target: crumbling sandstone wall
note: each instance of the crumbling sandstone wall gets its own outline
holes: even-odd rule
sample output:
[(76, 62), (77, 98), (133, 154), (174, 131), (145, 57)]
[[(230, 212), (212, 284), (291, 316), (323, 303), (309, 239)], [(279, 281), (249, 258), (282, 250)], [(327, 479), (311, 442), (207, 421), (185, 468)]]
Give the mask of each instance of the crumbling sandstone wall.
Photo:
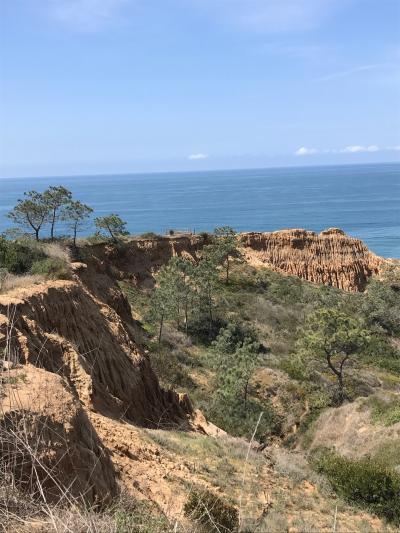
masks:
[(329, 285), (348, 291), (362, 291), (371, 275), (377, 274), (385, 260), (370, 252), (363, 242), (347, 235), (340, 229), (332, 228), (318, 233), (301, 229), (295, 229), (264, 233), (247, 233), (240, 235), (247, 261), (256, 266), (266, 266), (274, 270), (296, 276), (311, 282)]

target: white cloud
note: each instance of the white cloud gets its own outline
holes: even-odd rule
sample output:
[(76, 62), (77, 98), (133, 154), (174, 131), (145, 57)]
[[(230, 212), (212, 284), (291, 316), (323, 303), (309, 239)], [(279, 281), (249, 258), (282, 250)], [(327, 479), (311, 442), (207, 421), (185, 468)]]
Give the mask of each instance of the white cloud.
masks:
[(132, 0), (48, 0), (48, 3), (51, 17), (64, 24), (80, 31), (95, 31), (100, 29), (107, 25), (119, 15), (120, 10), (125, 4), (132, 3)]
[(208, 158), (208, 155), (203, 153), (196, 153), (188, 156), (188, 159), (191, 160), (203, 160)]
[[(350, 145), (342, 149), (334, 148), (327, 148), (321, 149), (302, 147), (295, 151), (293, 155), (300, 156), (305, 156), (317, 154), (341, 154), (372, 153), (379, 152), (380, 148), (376, 145), (370, 145), (366, 146), (358, 145)], [(400, 146), (395, 146), (393, 147), (387, 148), (387, 150), (400, 150)]]
[(358, 73), (368, 71), (385, 68), (386, 67), (390, 67), (391, 65), (387, 63), (380, 63), (378, 64), (374, 64), (364, 65), (352, 68), (347, 70), (326, 75), (322, 77), (317, 79), (316, 81), (329, 81), (342, 78), (348, 77)]
[(341, 150), (340, 149), (341, 153), (354, 153), (371, 152), (369, 153), (377, 152), (379, 151), (379, 147), (375, 145), (366, 146), (354, 145), (350, 145)]
[(400, 151), (400, 145), (395, 146), (389, 147), (388, 146), (387, 150), (392, 151)]
[(318, 153), (318, 150), (314, 148), (300, 147), (295, 153), (295, 155), (300, 156), (312, 155)]

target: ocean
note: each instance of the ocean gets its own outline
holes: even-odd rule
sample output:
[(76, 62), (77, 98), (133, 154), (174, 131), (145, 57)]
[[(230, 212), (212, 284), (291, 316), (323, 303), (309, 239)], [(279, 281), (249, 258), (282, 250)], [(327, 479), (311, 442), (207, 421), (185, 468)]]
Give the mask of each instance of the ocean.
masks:
[[(0, 233), (10, 227), (6, 214), (15, 204), (25, 191), (33, 189), (41, 191), (50, 185), (63, 185), (72, 191), (74, 196), (92, 207), (96, 216), (117, 212), (126, 223), (129, 231), (136, 234), (151, 231), (163, 234), (170, 229), (191, 230), (197, 232), (212, 230), (217, 226), (228, 225), (239, 231), (271, 231), (286, 228), (302, 228), (317, 231), (330, 227), (339, 227), (351, 235), (361, 239), (377, 254), (387, 257), (400, 258), (400, 164), (383, 164), (238, 170), (92, 176), (71, 176), (48, 178), (0, 178)], [(94, 232), (93, 226), (87, 229), (86, 234)]]

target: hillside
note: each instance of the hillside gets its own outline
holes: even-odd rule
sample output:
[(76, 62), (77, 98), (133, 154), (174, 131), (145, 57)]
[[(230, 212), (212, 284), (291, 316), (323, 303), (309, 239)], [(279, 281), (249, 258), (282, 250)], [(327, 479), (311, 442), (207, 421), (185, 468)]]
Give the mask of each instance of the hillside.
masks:
[[(0, 510), (5, 531), (94, 531), (234, 531), (214, 524), (225, 512), (232, 516), (239, 514), (241, 531), (355, 531), (394, 531), (393, 519), (360, 501), (352, 501), (336, 488), (316, 456), (323, 450), (332, 450), (351, 461), (368, 455), (380, 460), (389, 473), (397, 469), (396, 455), (399, 437), (398, 401), (400, 390), (400, 359), (397, 349), (400, 306), (395, 265), (390, 269), (357, 241), (332, 231), (322, 236), (300, 234), (301, 245), (293, 239), (297, 231), (241, 236), (243, 259), (232, 259), (229, 281), (224, 281), (224, 268), (213, 281), (211, 327), (201, 299), (192, 301), (188, 327), (169, 307), (159, 341), (159, 315), (154, 313), (154, 300), (166, 265), (172, 269), (174, 256), (196, 264), (213, 240), (210, 236), (188, 236), (83, 245), (72, 253), (80, 261), (66, 264), (69, 279), (39, 279), (0, 293), (0, 340), (4, 359), (1, 377), (1, 467), (15, 478), (13, 492), (3, 484)], [(342, 406), (335, 404), (335, 382), (323, 362), (299, 363), (297, 345), (308, 317), (326, 305), (361, 317), (372, 341), (346, 370), (346, 400)], [(221, 391), (215, 358), (229, 338), (251, 339), (256, 361), (246, 387), (246, 400)], [(325, 276), (326, 288), (288, 275), (300, 263), (296, 250), (311, 264), (301, 272), (315, 280), (316, 265), (330, 264), (330, 274)], [(228, 358), (235, 380), (242, 380), (234, 361), (242, 355), (245, 344), (239, 344)], [(199, 495), (211, 516), (204, 517), (193, 502)], [(367, 447), (361, 434), (376, 442), (375, 448)], [(86, 502), (86, 511), (78, 511), (82, 497)], [(381, 278), (367, 279), (379, 269)], [(283, 241), (273, 250), (273, 239)], [(341, 283), (349, 292), (335, 288)]]

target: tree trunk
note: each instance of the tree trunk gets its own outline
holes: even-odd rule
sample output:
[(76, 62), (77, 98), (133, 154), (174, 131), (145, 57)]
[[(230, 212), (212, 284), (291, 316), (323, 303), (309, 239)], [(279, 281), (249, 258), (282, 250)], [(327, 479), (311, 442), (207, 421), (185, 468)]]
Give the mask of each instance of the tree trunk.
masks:
[(341, 405), (346, 397), (346, 392), (345, 394), (343, 375), (341, 370), (338, 375), (339, 393), (339, 399)]
[(73, 247), (76, 248), (76, 244), (77, 230), (77, 225), (75, 224), (74, 228), (73, 243)]
[(40, 228), (34, 228), (36, 241), (39, 241), (39, 234)]
[(339, 397), (340, 403), (342, 403), (346, 396), (344, 392), (343, 367), (343, 366), (348, 357), (348, 356), (345, 357), (340, 366), (339, 370), (333, 365), (331, 359), (331, 355), (328, 353), (326, 353), (327, 361), (329, 367), (336, 376), (338, 381), (339, 393)]
[(56, 210), (54, 208), (53, 210), (53, 214), (51, 224), (51, 231), (50, 235), (51, 237), (51, 241), (55, 240), (54, 239), (54, 230), (56, 214)]

